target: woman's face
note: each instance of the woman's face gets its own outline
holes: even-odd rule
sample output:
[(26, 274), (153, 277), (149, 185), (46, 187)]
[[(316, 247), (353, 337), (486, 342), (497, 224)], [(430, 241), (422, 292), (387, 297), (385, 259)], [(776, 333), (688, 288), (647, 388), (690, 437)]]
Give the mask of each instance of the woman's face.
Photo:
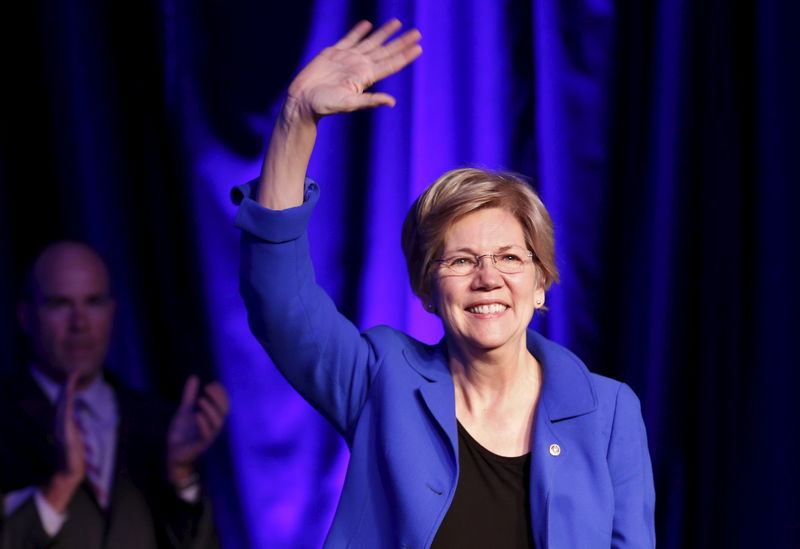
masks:
[(472, 258), (486, 254), (513, 253), (523, 257), (525, 264), (521, 272), (509, 275), (498, 270), (490, 257), (482, 258), (478, 269), (471, 274), (460, 276), (454, 275), (444, 266), (434, 266), (431, 301), (438, 316), (442, 319), (449, 342), (470, 353), (487, 351), (504, 347), (525, 344), (525, 333), (534, 311), (544, 303), (544, 290), (536, 275), (537, 265), (529, 258), (522, 227), (513, 214), (503, 208), (488, 208), (471, 213), (457, 220), (445, 235), (442, 258), (461, 256)]

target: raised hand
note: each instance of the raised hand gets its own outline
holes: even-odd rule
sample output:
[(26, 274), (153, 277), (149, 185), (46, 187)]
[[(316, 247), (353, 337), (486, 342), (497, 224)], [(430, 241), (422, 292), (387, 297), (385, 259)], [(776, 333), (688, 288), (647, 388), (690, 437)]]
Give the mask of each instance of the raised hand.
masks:
[(171, 422), (167, 439), (167, 468), (170, 481), (180, 485), (194, 474), (194, 462), (212, 443), (223, 427), (229, 408), (228, 396), (223, 386), (217, 382), (208, 383), (200, 396), (200, 380), (195, 376), (190, 376), (184, 386), (181, 403)]
[(86, 465), (83, 445), (74, 415), (74, 395), (80, 374), (78, 371), (71, 373), (60, 393), (56, 405), (55, 426), (54, 433), (57, 446), (59, 462), (58, 469), (41, 489), (43, 495), (50, 505), (59, 513), (65, 512), (67, 506), (86, 473)]
[(316, 118), (340, 112), (348, 112), (385, 105), (393, 106), (396, 102), (391, 95), (384, 93), (371, 93), (365, 91), (378, 81), (401, 70), (419, 56), (422, 50), (418, 43), (421, 37), (416, 29), (409, 30), (391, 41), (386, 41), (403, 25), (394, 18), (368, 35), (372, 25), (367, 21), (358, 22), (338, 43), (323, 50), (297, 75), (288, 90), (287, 102), (294, 101), (301, 113)]
[(304, 179), (317, 134), (317, 123), (322, 116), (376, 107), (382, 105), (393, 106), (396, 102), (390, 94), (365, 91), (376, 82), (400, 70), (421, 55), (420, 32), (411, 29), (392, 40), (386, 41), (402, 26), (398, 20), (391, 20), (369, 35), (371, 23), (363, 21), (354, 26), (341, 40), (319, 53), (295, 78), (291, 84), (266, 151), (256, 198), (261, 205), (272, 210), (280, 210), (298, 206), (303, 203)]

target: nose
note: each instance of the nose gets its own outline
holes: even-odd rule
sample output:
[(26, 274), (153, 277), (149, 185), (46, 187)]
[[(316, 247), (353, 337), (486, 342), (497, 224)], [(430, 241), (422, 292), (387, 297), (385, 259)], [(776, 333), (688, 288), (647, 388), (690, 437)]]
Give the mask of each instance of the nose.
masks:
[[(500, 286), (503, 280), (499, 270), (496, 267), (494, 255), (490, 254), (485, 254), (477, 257), (478, 267), (474, 274), (473, 283), (478, 288), (492, 288)], [(489, 261), (484, 261), (485, 257)]]
[(476, 256), (476, 260), (478, 264), (478, 268), (480, 271), (480, 267), (484, 264), (483, 258), (488, 258), (490, 259), (490, 263), (494, 266), (496, 266), (496, 260), (494, 254), (486, 254), (482, 255)]
[(71, 307), (70, 314), (70, 330), (74, 332), (81, 332), (87, 329), (88, 325), (88, 317), (87, 312), (84, 307), (78, 305)]

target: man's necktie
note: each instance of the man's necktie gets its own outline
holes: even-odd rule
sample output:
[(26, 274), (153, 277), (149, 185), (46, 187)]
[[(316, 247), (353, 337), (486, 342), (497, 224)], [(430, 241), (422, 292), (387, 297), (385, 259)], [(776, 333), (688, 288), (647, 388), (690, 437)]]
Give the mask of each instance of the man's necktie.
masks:
[(84, 454), (87, 478), (101, 507), (105, 508), (108, 503), (108, 496), (102, 482), (103, 451), (98, 434), (92, 427), (93, 423), (90, 417), (91, 411), (87, 403), (82, 398), (76, 398), (74, 406), (76, 424), (84, 447)]

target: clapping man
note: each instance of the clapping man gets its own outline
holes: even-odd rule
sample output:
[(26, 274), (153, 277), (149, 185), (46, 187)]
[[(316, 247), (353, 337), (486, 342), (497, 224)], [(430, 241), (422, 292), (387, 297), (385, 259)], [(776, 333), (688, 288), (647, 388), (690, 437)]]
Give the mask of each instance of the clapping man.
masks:
[(123, 387), (102, 369), (108, 352), (115, 309), (107, 266), (89, 245), (64, 240), (47, 246), (36, 259), (29, 275), (28, 292), (17, 309), (21, 325), (30, 338), (35, 358), (30, 367), (5, 381), (0, 389), (0, 489), (5, 495), (4, 540), (8, 549), (20, 547), (144, 549), (166, 547), (209, 548), (218, 546), (208, 503), (195, 470), (196, 459), (207, 449), (222, 429), (229, 408), (226, 392), (218, 382), (202, 387), (194, 375), (186, 382), (180, 406), (172, 416), (157, 400)]

